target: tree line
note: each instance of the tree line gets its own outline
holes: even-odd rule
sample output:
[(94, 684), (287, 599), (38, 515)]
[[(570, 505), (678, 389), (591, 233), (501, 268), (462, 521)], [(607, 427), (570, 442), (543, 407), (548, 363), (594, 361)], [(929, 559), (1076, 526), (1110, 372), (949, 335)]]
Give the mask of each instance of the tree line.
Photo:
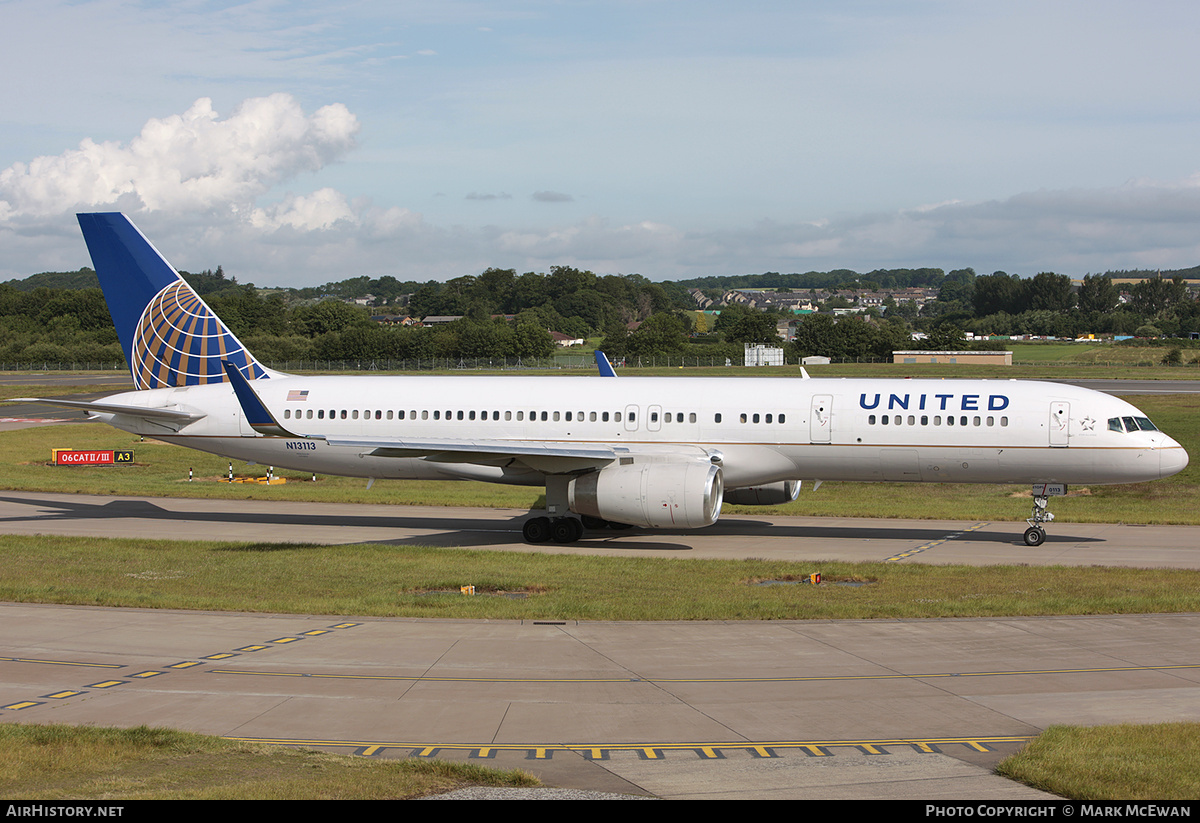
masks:
[[(795, 340), (785, 346), (789, 361), (811, 354), (853, 359), (888, 358), (893, 350), (911, 348), (913, 331), (925, 332), (929, 348), (961, 347), (963, 333), (1073, 337), (1086, 333), (1184, 336), (1200, 330), (1200, 304), (1190, 296), (1182, 276), (1155, 275), (1123, 287), (1112, 274), (1088, 275), (1077, 288), (1067, 276), (1048, 272), (1027, 278), (1000, 272), (978, 277), (973, 270), (901, 269), (860, 274), (847, 270), (799, 275), (772, 274), (655, 284), (640, 275), (599, 275), (563, 265), (542, 273), (490, 268), (478, 275), (421, 283), (361, 277), (304, 289), (257, 289), (218, 269), (182, 275), (251, 350), (264, 362), (316, 360), (546, 357), (555, 350), (550, 330), (581, 338), (600, 338), (602, 348), (615, 359), (687, 356), (740, 362), (746, 342), (778, 345), (777, 328), (784, 315), (735, 305), (725, 306), (716, 320), (695, 312), (688, 288), (707, 288), (708, 293), (734, 287), (816, 292), (844, 288), (937, 288), (937, 298), (919, 306), (887, 300), (882, 308), (836, 317), (824, 312), (795, 319)], [(0, 285), (0, 361), (119, 362), (123, 357), (94, 273), (87, 268), (74, 273), (47, 273)], [(370, 319), (381, 312), (419, 317), (448, 314), (462, 319), (423, 328), (384, 325)], [(370, 308), (345, 301), (369, 295), (374, 305)]]

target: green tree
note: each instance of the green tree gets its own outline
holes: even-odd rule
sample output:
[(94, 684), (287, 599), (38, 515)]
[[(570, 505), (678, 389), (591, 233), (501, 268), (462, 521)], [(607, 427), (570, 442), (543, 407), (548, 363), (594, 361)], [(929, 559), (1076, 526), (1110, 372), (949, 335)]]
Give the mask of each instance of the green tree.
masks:
[(1089, 275), (1084, 276), (1077, 295), (1079, 309), (1086, 313), (1101, 313), (1110, 311), (1118, 305), (1120, 298), (1120, 292), (1108, 275)]
[(629, 337), (626, 346), (626, 355), (645, 357), (679, 354), (686, 351), (688, 343), (687, 336), (689, 329), (681, 318), (671, 312), (663, 312), (649, 316)]

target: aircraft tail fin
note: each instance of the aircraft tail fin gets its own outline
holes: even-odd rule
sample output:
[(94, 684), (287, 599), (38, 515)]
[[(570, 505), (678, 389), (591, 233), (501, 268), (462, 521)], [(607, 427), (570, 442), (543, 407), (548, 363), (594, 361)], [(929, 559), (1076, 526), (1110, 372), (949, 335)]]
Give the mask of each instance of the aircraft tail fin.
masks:
[(248, 379), (263, 379), (273, 374), (263, 367), (138, 229), (123, 213), (90, 213), (77, 216), (137, 389), (199, 385), (229, 381), (222, 361), (232, 362)]

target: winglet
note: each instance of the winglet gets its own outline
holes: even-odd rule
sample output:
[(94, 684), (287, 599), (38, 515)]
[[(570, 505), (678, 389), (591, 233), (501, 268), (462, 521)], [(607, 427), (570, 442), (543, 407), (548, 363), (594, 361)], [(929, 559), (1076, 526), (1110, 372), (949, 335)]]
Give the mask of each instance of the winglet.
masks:
[(222, 361), (224, 369), (233, 388), (244, 416), (253, 429), (261, 434), (271, 436), (300, 437), (281, 426), (273, 416), (254, 391), (249, 382), (236, 365), (228, 361)]
[(594, 353), (596, 364), (602, 377), (617, 377), (616, 373), (614, 369), (604, 353), (597, 349)]

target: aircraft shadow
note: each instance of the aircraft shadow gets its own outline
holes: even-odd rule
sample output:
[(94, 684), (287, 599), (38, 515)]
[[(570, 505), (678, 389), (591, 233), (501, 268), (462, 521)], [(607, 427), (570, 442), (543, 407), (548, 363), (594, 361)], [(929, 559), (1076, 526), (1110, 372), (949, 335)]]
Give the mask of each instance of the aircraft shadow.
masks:
[[(485, 547), (514, 542), (513, 535), (519, 534), (522, 516), (513, 519), (407, 516), (399, 506), (396, 515), (360, 515), (308, 513), (284, 511), (244, 512), (215, 509), (207, 511), (174, 511), (147, 500), (114, 500), (99, 504), (80, 500), (54, 500), (0, 495), (0, 503), (16, 504), (37, 509), (28, 515), (0, 517), (0, 523), (130, 519), (167, 522), (206, 522), (262, 528), (278, 527), (391, 529), (402, 528), (429, 529), (431, 534), (381, 540), (368, 538), (359, 542), (474, 547)], [(945, 526), (878, 521), (878, 525), (842, 524), (835, 517), (815, 525), (787, 525), (761, 520), (738, 518), (725, 520), (699, 531), (657, 530), (653, 532), (595, 530), (586, 532), (583, 539), (592, 548), (607, 545), (620, 550), (688, 551), (695, 548), (687, 542), (692, 536), (745, 536), (760, 532), (773, 538), (840, 541), (886, 540), (917, 544), (968, 534), (971, 541), (1023, 545), (1020, 524), (1003, 524), (970, 532), (947, 532)], [(1047, 535), (1047, 542), (1105, 542), (1100, 538), (1058, 533)], [(248, 532), (247, 539), (254, 542), (254, 535)], [(172, 535), (183, 539), (190, 535)], [(310, 542), (300, 538), (297, 543)]]

